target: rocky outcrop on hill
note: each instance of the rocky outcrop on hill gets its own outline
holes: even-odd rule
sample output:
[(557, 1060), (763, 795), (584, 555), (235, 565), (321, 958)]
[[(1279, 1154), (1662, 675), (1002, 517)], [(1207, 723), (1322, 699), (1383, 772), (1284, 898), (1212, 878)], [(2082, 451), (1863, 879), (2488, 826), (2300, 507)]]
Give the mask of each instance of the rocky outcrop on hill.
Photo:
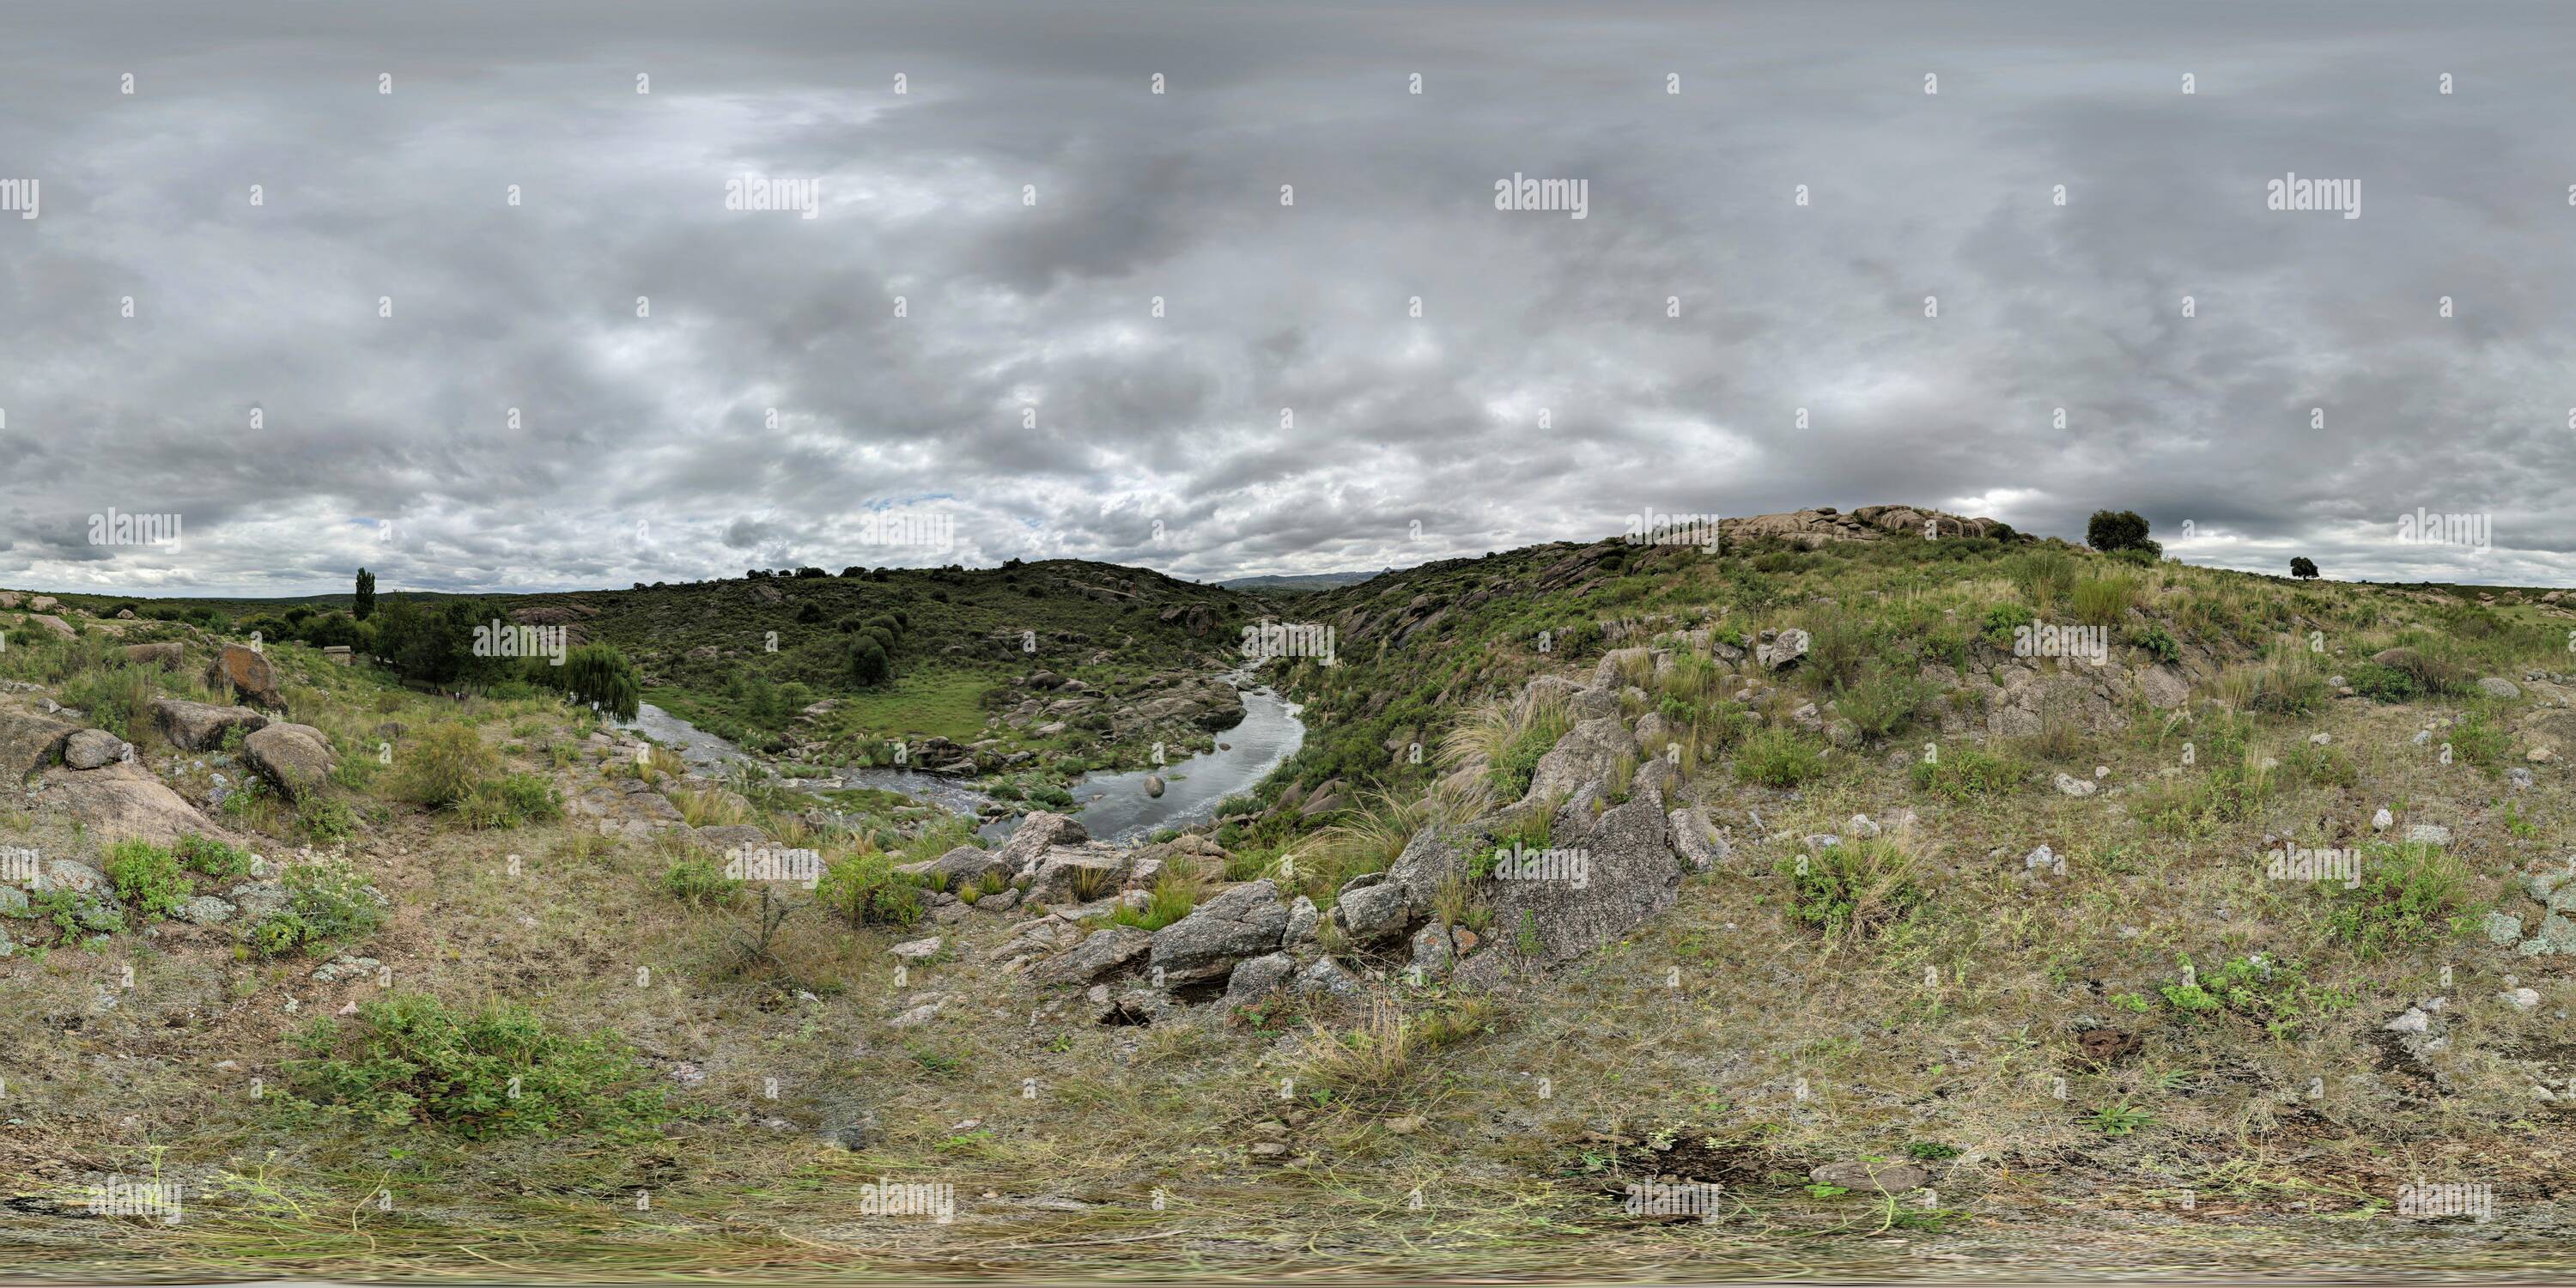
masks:
[(1772, 537), (1809, 548), (1836, 541), (1869, 541), (1894, 538), (1993, 537), (2024, 539), (1996, 519), (1964, 517), (1905, 505), (1871, 505), (1844, 512), (1828, 507), (1719, 520), (1719, 528), (1724, 542)]

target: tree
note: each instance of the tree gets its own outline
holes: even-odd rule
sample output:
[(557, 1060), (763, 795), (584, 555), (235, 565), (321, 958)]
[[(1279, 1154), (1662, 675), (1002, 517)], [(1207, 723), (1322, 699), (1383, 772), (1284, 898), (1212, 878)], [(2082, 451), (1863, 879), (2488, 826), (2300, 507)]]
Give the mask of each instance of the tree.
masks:
[(368, 570), (362, 567), (356, 573), (354, 602), (352, 616), (356, 621), (365, 621), (371, 617), (375, 609), (376, 589), (376, 577)]
[(620, 722), (632, 721), (640, 710), (641, 678), (631, 661), (618, 649), (606, 643), (587, 643), (571, 651), (566, 660), (564, 684), (575, 703), (596, 703), (601, 712)]
[(2099, 551), (2109, 553), (2130, 549), (2140, 549), (2157, 556), (2161, 555), (2161, 545), (2149, 539), (2149, 522), (2135, 512), (2101, 510), (2092, 515), (2087, 527), (2087, 544)]
[(854, 677), (861, 685), (873, 685), (881, 683), (887, 678), (890, 667), (885, 650), (873, 636), (861, 635), (851, 649), (851, 664)]
[(2290, 563), (2292, 577), (2303, 579), (2313, 579), (2319, 577), (2320, 573), (2315, 563), (2304, 556), (2293, 558)]

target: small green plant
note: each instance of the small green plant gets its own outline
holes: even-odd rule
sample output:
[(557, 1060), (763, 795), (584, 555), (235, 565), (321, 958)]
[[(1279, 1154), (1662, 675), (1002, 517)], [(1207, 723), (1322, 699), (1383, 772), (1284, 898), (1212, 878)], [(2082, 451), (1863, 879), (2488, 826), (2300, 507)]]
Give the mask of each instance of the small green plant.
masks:
[(1744, 781), (1782, 788), (1799, 786), (1822, 776), (1824, 769), (1823, 757), (1812, 741), (1787, 728), (1768, 728), (1748, 738), (1737, 754), (1736, 775)]
[(2040, 619), (2039, 615), (2018, 604), (2006, 602), (1996, 605), (1986, 610), (1984, 628), (1978, 633), (1985, 637), (1986, 642), (1998, 648), (2012, 648), (2016, 632)]
[(2127, 633), (2127, 642), (2149, 653), (2162, 663), (2170, 664), (2179, 661), (2181, 654), (2180, 645), (2162, 624), (2150, 622), (2133, 628)]
[(2276, 1040), (2295, 1036), (2309, 1023), (2352, 1005), (2352, 998), (2339, 990), (2310, 982), (2301, 964), (2292, 959), (2273, 961), (2260, 957), (2235, 958), (2205, 975), (2195, 975), (2189, 955), (2180, 958), (2185, 977), (2159, 986), (2159, 992), (2173, 1008), (2191, 1020), (2231, 1015), (2262, 1024)]
[(1916, 759), (1909, 772), (1916, 787), (1953, 800), (1999, 795), (2011, 789), (2025, 775), (2026, 769), (2014, 759), (1967, 746), (1956, 746), (1934, 760)]
[(1916, 1141), (1908, 1144), (1905, 1152), (1909, 1157), (1922, 1161), (1943, 1161), (1959, 1157), (1963, 1151), (1955, 1147), (1944, 1143), (1929, 1141)]
[(911, 926), (923, 915), (922, 888), (894, 872), (887, 855), (865, 846), (828, 863), (814, 891), (817, 904), (854, 927), (869, 924)]
[(2483, 711), (2470, 711), (2460, 716), (2442, 740), (2455, 754), (2457, 758), (2480, 768), (2492, 770), (2507, 758), (2509, 733)]
[(2123, 1103), (2115, 1106), (2106, 1106), (2096, 1111), (2090, 1125), (2106, 1137), (2111, 1138), (2125, 1137), (2153, 1121), (2153, 1115)]
[(248, 875), (252, 869), (252, 855), (248, 850), (210, 837), (194, 834), (178, 840), (173, 852), (188, 869), (219, 880), (229, 880)]
[(52, 923), (65, 938), (113, 935), (127, 928), (122, 914), (109, 908), (94, 896), (57, 887), (28, 891), (29, 910), (27, 916)]
[(2423, 843), (2392, 846), (2382, 843), (2367, 847), (2358, 886), (2338, 890), (2326, 923), (2327, 938), (2350, 947), (2361, 960), (2371, 960), (2397, 949), (2434, 945), (2456, 934), (2467, 897), (2468, 875), (2464, 862), (2440, 849)]
[(138, 839), (119, 842), (109, 848), (105, 861), (106, 874), (119, 897), (147, 921), (161, 920), (180, 911), (192, 896), (192, 888), (178, 860), (169, 850)]
[(2106, 626), (2120, 622), (2134, 603), (2137, 595), (2137, 580), (2129, 575), (2116, 574), (2109, 576), (2085, 579), (2077, 584), (2072, 594), (2072, 607), (2077, 619), (2091, 625)]
[(381, 895), (359, 875), (340, 863), (292, 865), (281, 878), (287, 896), (283, 907), (250, 926), (251, 946), (264, 958), (308, 953), (372, 933), (382, 923), (384, 907)]
[(1822, 932), (1829, 941), (1874, 936), (1909, 915), (1923, 900), (1923, 892), (1914, 880), (1914, 856), (1885, 837), (1850, 841), (1783, 858), (1776, 870), (1791, 881), (1794, 897), (1792, 919)]
[(693, 907), (705, 908), (731, 905), (745, 884), (741, 880), (728, 877), (714, 860), (701, 856), (690, 856), (674, 861), (662, 874), (660, 884), (665, 893)]

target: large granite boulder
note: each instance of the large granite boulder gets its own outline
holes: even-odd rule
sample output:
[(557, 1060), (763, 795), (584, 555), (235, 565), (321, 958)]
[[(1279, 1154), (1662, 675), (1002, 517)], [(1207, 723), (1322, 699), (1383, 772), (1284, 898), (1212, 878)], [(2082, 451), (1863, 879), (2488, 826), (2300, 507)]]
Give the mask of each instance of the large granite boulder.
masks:
[(130, 666), (158, 666), (164, 669), (177, 669), (185, 660), (185, 645), (173, 641), (127, 645), (123, 651)]
[(251, 767), (290, 800), (301, 800), (322, 786), (335, 766), (334, 752), (327, 736), (314, 727), (297, 724), (270, 724), (250, 734), (242, 743), (244, 757)]
[(285, 705), (270, 663), (260, 652), (245, 645), (229, 644), (222, 649), (209, 670), (205, 682), (219, 693), (229, 689), (245, 701), (270, 711), (284, 711)]
[(1149, 963), (1167, 986), (1226, 975), (1242, 960), (1279, 949), (1287, 927), (1288, 909), (1280, 903), (1276, 886), (1268, 878), (1232, 886), (1185, 917), (1155, 933)]
[(64, 745), (72, 735), (80, 731), (80, 726), (12, 705), (0, 705), (0, 772), (10, 783), (21, 780), (59, 759)]
[(265, 728), (270, 722), (268, 717), (246, 707), (223, 706), (163, 697), (152, 702), (151, 711), (155, 725), (169, 742), (182, 750), (203, 751), (221, 747), (229, 731), (237, 727), (247, 734)]
[(130, 762), (117, 762), (90, 771), (58, 767), (45, 771), (40, 796), (47, 808), (59, 810), (81, 824), (96, 839), (107, 842), (137, 839), (165, 846), (191, 834), (222, 836), (223, 831), (143, 766)]

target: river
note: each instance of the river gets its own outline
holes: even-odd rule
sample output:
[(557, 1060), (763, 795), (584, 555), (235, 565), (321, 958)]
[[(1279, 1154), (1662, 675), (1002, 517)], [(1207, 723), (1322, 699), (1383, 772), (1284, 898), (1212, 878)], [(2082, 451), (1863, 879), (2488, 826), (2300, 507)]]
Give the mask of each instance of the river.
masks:
[[(1078, 805), (1074, 815), (1094, 837), (1124, 842), (1138, 841), (1161, 829), (1185, 827), (1210, 820), (1221, 801), (1251, 790), (1301, 747), (1305, 731), (1298, 706), (1263, 685), (1242, 689), (1246, 717), (1237, 725), (1216, 735), (1219, 747), (1157, 770), (1086, 774), (1069, 788)], [(889, 791), (969, 817), (979, 817), (992, 798), (961, 780), (917, 770), (843, 767), (827, 778), (783, 780), (814, 794), (857, 787)], [(692, 769), (720, 778), (734, 765), (763, 763), (734, 744), (651, 704), (643, 704), (635, 721), (620, 726), (675, 751)], [(978, 830), (992, 840), (1006, 837), (1020, 822), (1015, 814), (987, 822)], [(1160, 798), (1147, 795), (1144, 779), (1158, 772), (1167, 784)], [(1242, 686), (1250, 677), (1239, 674), (1229, 677)]]

